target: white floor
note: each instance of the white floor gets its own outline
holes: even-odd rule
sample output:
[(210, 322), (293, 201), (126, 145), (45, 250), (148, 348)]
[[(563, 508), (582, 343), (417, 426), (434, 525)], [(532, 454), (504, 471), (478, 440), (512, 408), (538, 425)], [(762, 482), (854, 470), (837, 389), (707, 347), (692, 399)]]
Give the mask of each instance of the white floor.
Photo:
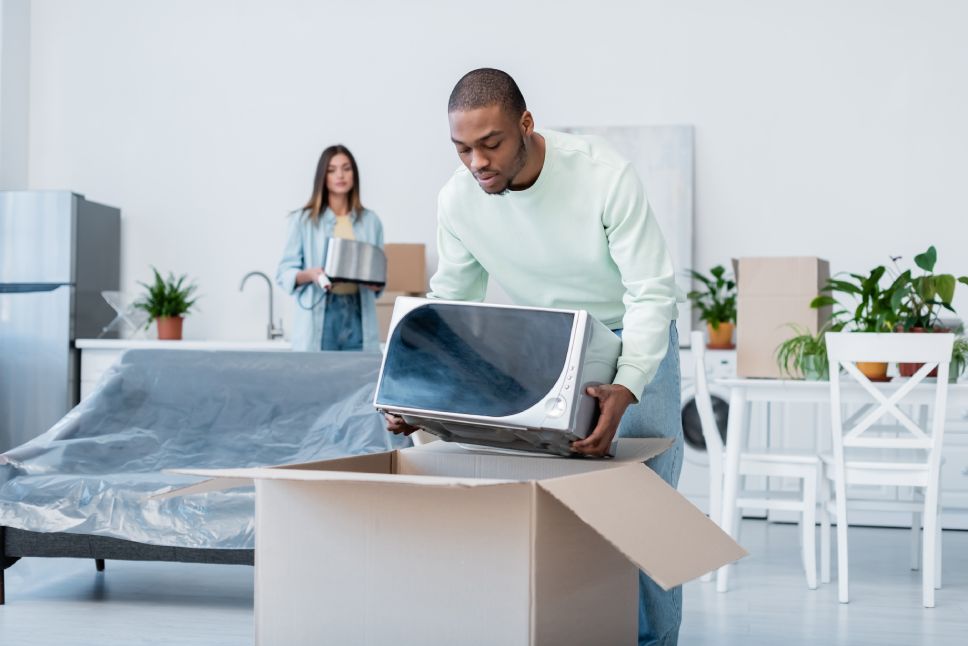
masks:
[[(941, 645), (966, 643), (968, 604), (968, 532), (946, 532), (944, 539), (944, 588), (937, 593), (937, 608), (929, 610), (920, 607), (920, 574), (907, 569), (909, 531), (867, 528), (851, 528), (851, 604), (837, 604), (835, 582), (809, 592), (799, 568), (796, 527), (744, 520), (740, 542), (752, 553), (731, 575), (732, 591), (719, 595), (713, 583), (690, 582), (684, 590), (684, 617), (680, 644), (752, 644), (794, 646), (801, 644)], [(41, 559), (24, 559), (6, 571), (7, 605), (0, 607), (0, 643), (4, 646), (86, 644), (104, 645), (162, 644), (235, 645), (252, 643), (252, 569), (244, 566), (133, 563), (108, 561), (105, 573), (96, 573), (93, 561)]]
[(744, 519), (739, 542), (751, 553), (730, 574), (730, 592), (717, 594), (714, 583), (693, 582), (684, 587), (684, 619), (680, 635), (680, 644), (753, 645), (797, 646), (803, 644), (870, 646), (968, 644), (968, 531), (945, 531), (943, 539), (943, 588), (936, 593), (936, 608), (922, 608), (920, 572), (909, 570), (910, 530), (851, 527), (849, 534), (850, 564), (850, 604), (837, 603), (836, 551), (834, 542), (831, 583), (809, 591), (800, 566), (797, 526)]

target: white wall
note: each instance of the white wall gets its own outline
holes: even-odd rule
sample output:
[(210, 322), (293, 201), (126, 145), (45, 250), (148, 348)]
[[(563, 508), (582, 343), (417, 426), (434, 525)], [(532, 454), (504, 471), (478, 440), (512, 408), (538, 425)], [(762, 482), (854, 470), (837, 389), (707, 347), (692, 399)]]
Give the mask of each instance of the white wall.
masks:
[[(69, 187), (124, 209), (123, 275), (127, 288), (148, 277), (148, 264), (194, 275), (203, 289), (202, 311), (188, 320), (185, 335), (194, 338), (260, 338), (265, 332), (265, 296), (257, 284), (238, 294), (238, 280), (251, 268), (273, 273), (282, 240), (285, 213), (306, 201), (317, 156), (324, 145), (343, 141), (360, 159), (364, 202), (382, 215), (389, 241), (433, 241), (435, 194), (458, 162), (448, 139), (445, 105), (450, 88), (463, 72), (484, 65), (504, 68), (517, 79), (539, 124), (605, 125), (691, 123), (697, 127), (696, 259), (700, 268), (741, 255), (814, 254), (829, 258), (835, 270), (864, 270), (893, 254), (912, 255), (935, 242), (942, 268), (968, 274), (968, 214), (962, 194), (968, 165), (968, 47), (964, 42), (968, 5), (954, 2), (845, 1), (539, 2), (359, 2), (188, 0), (33, 0), (31, 23), (30, 184), (36, 188)], [(968, 313), (968, 293), (958, 303)]]
[(22, 189), (28, 186), (28, 134), (29, 112), (29, 56), (30, 46), (29, 37), (30, 9), (29, 0), (0, 0), (0, 189)]

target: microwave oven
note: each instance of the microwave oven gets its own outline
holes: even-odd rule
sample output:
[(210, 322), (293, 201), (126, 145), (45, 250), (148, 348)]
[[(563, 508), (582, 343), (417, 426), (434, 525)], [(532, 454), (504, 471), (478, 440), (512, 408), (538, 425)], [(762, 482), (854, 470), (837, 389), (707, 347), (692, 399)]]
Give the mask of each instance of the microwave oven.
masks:
[(446, 440), (493, 447), (570, 456), (570, 443), (588, 436), (598, 419), (598, 401), (584, 392), (588, 386), (612, 382), (621, 348), (621, 339), (584, 310), (566, 310), (400, 297), (395, 302), (374, 401), (377, 410), (401, 416), (406, 421)]

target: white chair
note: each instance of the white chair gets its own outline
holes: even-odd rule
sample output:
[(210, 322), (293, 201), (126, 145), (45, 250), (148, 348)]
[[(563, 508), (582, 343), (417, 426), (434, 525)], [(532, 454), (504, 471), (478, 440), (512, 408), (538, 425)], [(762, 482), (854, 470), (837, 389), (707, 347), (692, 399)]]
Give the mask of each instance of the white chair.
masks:
[[(824, 466), (823, 504), (821, 510), (821, 577), (824, 582), (830, 581), (830, 512), (835, 513), (837, 522), (838, 598), (841, 603), (848, 603), (848, 509), (847, 486), (854, 484), (916, 487), (920, 494), (913, 501), (852, 499), (854, 505), (869, 509), (910, 511), (914, 517), (912, 528), (915, 570), (921, 514), (924, 520), (922, 571), (923, 607), (934, 607), (934, 590), (940, 588), (941, 558), (939, 484), (950, 357), (954, 338), (952, 334), (899, 334), (827, 333), (826, 338), (830, 367), (832, 454), (823, 456)], [(858, 362), (886, 362), (925, 363), (913, 376), (883, 391), (870, 382), (854, 364)], [(921, 416), (919, 425), (897, 406), (911, 402), (912, 393), (934, 367), (938, 368), (937, 380), (927, 398), (932, 407), (930, 430), (925, 416)], [(843, 406), (843, 385), (840, 373), (841, 367), (859, 384), (869, 403), (845, 421)], [(898, 422), (888, 427), (878, 424), (886, 415)], [(919, 405), (925, 404), (925, 392), (921, 388)]]
[[(749, 508), (800, 511), (801, 545), (801, 557), (809, 590), (817, 588), (817, 577), (815, 531), (817, 500), (817, 490), (820, 468), (819, 458), (815, 454), (805, 455), (782, 453), (741, 453), (739, 471), (741, 477), (750, 476), (785, 477), (799, 479), (801, 483), (799, 492), (759, 492), (741, 491), (734, 500), (722, 500), (723, 483), (724, 447), (715, 419), (708, 387), (705, 360), (705, 346), (702, 333), (697, 331), (690, 336), (695, 365), (696, 402), (710, 465), (709, 498), (711, 520), (721, 525), (723, 505), (734, 505), (739, 509)], [(728, 590), (728, 580), (723, 568), (717, 575), (717, 589), (721, 592)], [(731, 535), (737, 536), (739, 513)], [(706, 574), (702, 580), (709, 581), (712, 574)]]

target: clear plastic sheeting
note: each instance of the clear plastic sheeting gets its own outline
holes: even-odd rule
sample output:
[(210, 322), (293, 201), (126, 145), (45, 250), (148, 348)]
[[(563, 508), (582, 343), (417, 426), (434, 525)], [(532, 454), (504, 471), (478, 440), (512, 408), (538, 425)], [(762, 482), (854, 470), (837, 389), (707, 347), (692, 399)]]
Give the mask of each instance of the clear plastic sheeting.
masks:
[(0, 525), (31, 531), (78, 533), (113, 537), (149, 544), (196, 548), (241, 549), (254, 547), (254, 493), (251, 487), (157, 500), (150, 496), (197, 482), (197, 478), (162, 473), (167, 468), (220, 468), (286, 464), (382, 451), (411, 444), (385, 431), (384, 419), (371, 406), (382, 357), (369, 353), (291, 353), (166, 350), (130, 350), (105, 375), (95, 392), (43, 435), (0, 456)]

